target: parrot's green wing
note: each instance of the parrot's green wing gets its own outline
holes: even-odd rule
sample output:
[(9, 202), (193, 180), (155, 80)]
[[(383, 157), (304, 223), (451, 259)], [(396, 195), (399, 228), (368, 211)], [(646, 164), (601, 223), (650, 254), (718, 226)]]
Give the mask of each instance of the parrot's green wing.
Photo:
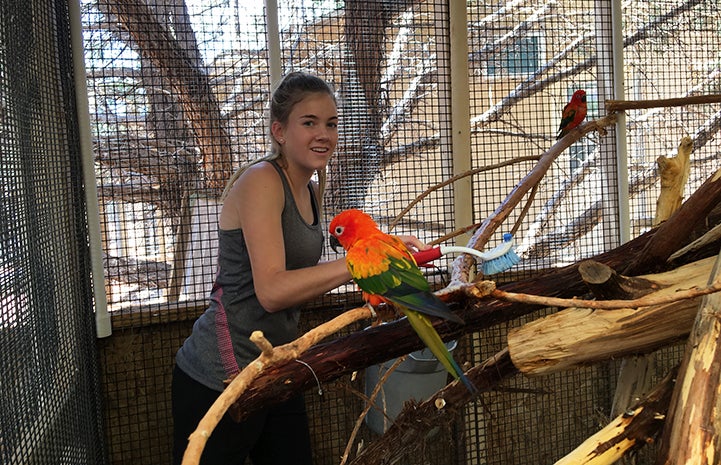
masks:
[(347, 252), (346, 259), (348, 267), (355, 282), (365, 293), (379, 295), (392, 302), (419, 312), (457, 322), (463, 323), (462, 319), (450, 311), (447, 305), (430, 292), (430, 286), (403, 243), (395, 237), (387, 235), (382, 235), (360, 240)]

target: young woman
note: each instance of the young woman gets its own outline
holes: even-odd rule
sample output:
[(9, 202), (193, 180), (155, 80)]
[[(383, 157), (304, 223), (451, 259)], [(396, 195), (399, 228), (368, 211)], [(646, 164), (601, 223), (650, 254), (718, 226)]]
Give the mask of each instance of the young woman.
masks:
[[(344, 259), (319, 263), (324, 239), (320, 202), (325, 179), (325, 169), (338, 141), (338, 115), (333, 90), (321, 79), (308, 73), (292, 72), (284, 77), (273, 94), (270, 109), (271, 154), (241, 170), (229, 181), (219, 219), (218, 272), (210, 297), (210, 306), (194, 325), (192, 333), (177, 352), (172, 387), (172, 408), (174, 423), (174, 464), (180, 464), (189, 436), (224, 388), (224, 383), (259, 355), (260, 351), (248, 338), (253, 331), (260, 330), (275, 347), (296, 339), (300, 305), (350, 280)], [(247, 456), (256, 465), (313, 464), (303, 395), (290, 400), (256, 413), (238, 424), (226, 414), (208, 440), (201, 459), (202, 464), (243, 464)], [(415, 237), (402, 237), (410, 247), (425, 248)], [(319, 183), (311, 182), (316, 173)]]

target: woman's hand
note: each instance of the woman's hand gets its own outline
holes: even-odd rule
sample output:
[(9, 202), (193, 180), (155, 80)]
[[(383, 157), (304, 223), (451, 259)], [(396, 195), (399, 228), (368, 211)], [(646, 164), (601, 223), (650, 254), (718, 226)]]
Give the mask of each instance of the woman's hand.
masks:
[(399, 235), (395, 237), (397, 237), (402, 241), (411, 252), (425, 250), (432, 248), (432, 246), (426, 244), (419, 240), (416, 236), (410, 235)]

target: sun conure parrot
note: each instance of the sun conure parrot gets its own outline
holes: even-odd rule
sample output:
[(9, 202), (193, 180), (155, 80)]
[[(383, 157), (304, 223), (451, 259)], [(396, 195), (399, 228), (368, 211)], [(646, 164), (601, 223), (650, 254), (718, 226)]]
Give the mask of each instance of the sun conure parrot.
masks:
[(583, 90), (576, 90), (572, 96), (570, 101), (564, 108), (562, 112), (562, 118), (559, 127), (556, 139), (560, 139), (573, 129), (583, 122), (587, 114), (587, 109), (586, 92)]
[(339, 244), (346, 250), (346, 264), (354, 281), (363, 292), (364, 297), (370, 305), (377, 305), (382, 302), (392, 303), (404, 314), (415, 331), (436, 357), (453, 377), (462, 381), (472, 394), (478, 391), (465, 375), (453, 358), (426, 314), (462, 323), (462, 319), (450, 311), (446, 304), (430, 291), (430, 287), (405, 244), (397, 237), (382, 232), (370, 216), (359, 210), (352, 209), (341, 212), (331, 222), (329, 228), (333, 249)]

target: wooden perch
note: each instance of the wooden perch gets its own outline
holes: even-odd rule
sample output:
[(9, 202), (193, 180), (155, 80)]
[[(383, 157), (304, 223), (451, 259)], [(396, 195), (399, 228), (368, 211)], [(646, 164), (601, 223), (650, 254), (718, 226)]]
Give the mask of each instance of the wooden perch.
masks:
[(651, 393), (642, 401), (615, 418), (608, 425), (585, 441), (569, 454), (554, 464), (556, 465), (611, 465), (631, 451), (653, 441), (657, 433), (661, 430), (672, 394), (677, 369), (673, 369)]
[[(189, 442), (182, 460), (182, 465), (195, 465), (199, 463), (205, 444), (220, 420), (252, 382), (259, 375), (273, 366), (282, 362), (294, 362), (300, 354), (316, 343), (355, 321), (370, 318), (373, 312), (367, 307), (362, 307), (347, 312), (315, 328), (294, 341), (274, 349), (260, 331), (252, 332), (250, 339), (262, 350), (261, 355), (238, 374), (228, 385), (201, 420), (196, 429), (189, 437)], [(239, 421), (242, 417), (241, 408), (234, 412), (234, 420)]]
[[(507, 196), (496, 209), (481, 224), (469, 241), (468, 246), (478, 250), (482, 250), (496, 230), (510, 214), (521, 201), (525, 195), (541, 181), (550, 167), (561, 153), (589, 132), (597, 131), (605, 135), (606, 127), (614, 125), (616, 121), (616, 115), (608, 115), (596, 120), (589, 121), (577, 127), (558, 141), (540, 157), (539, 161)], [(454, 260), (451, 272), (451, 283), (471, 281), (470, 273), (475, 261), (467, 254), (461, 254)]]
[(614, 112), (630, 110), (664, 107), (673, 107), (702, 104), (721, 103), (721, 95), (717, 94), (711, 94), (707, 95), (692, 96), (677, 98), (649, 100), (636, 100), (632, 101), (624, 100), (606, 100), (605, 104), (607, 112)]
[[(705, 286), (714, 260), (710, 258), (661, 274), (645, 276), (644, 279), (653, 282), (657, 290), (638, 300), (649, 302), (667, 301), (636, 309), (632, 307), (612, 310), (596, 310), (589, 308), (570, 308), (537, 320), (510, 331), (508, 335), (508, 344), (513, 362), (523, 373), (531, 375), (543, 375), (581, 365), (626, 355), (649, 352), (688, 335), (693, 324), (700, 297), (673, 302), (668, 302), (679, 289), (689, 290)], [(601, 304), (605, 301), (595, 301)]]
[(657, 202), (656, 210), (653, 225), (657, 225), (666, 220), (679, 208), (682, 202), (684, 188), (688, 179), (690, 167), (690, 157), (693, 147), (693, 140), (687, 136), (682, 139), (678, 149), (678, 155), (673, 158), (668, 158), (664, 156), (658, 157), (657, 164), (659, 168), (661, 189)]
[[(680, 464), (718, 464), (721, 460), (721, 351), (721, 295), (713, 294), (704, 298), (699, 310), (688, 341), (669, 411), (669, 419), (664, 428), (662, 446), (657, 463), (673, 465)], [(721, 275), (721, 254), (718, 255), (710, 280), (717, 280)]]

